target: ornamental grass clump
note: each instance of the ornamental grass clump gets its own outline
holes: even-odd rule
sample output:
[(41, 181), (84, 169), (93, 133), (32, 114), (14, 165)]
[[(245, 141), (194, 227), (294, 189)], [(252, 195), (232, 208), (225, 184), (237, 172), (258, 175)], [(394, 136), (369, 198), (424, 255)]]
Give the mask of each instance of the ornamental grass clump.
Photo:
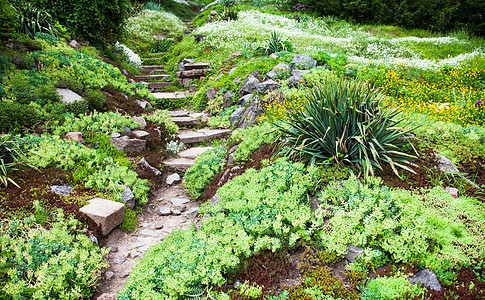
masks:
[(400, 138), (406, 133), (395, 127), (401, 121), (396, 121), (397, 110), (393, 110), (380, 107), (379, 102), (384, 98), (379, 92), (368, 87), (365, 83), (351, 82), (345, 80), (333, 81), (329, 80), (326, 84), (311, 91), (300, 107), (294, 107), (283, 121), (275, 124), (280, 128), (285, 145), (282, 149), (283, 154), (300, 159), (311, 164), (326, 164), (349, 165), (357, 167), (364, 176), (374, 175), (374, 168), (382, 169), (383, 164), (388, 164), (397, 175), (397, 166), (410, 171), (411, 161), (416, 157), (400, 151), (409, 144)]

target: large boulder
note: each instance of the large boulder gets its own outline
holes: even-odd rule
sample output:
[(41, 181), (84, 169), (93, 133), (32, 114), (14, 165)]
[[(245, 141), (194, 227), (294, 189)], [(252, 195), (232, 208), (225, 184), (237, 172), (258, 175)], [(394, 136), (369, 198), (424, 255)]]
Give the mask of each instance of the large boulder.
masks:
[(252, 94), (248, 94), (240, 98), (237, 102), (238, 105), (244, 106), (249, 103), (250, 103), (252, 98), (253, 98), (253, 95)]
[(118, 150), (126, 152), (140, 152), (144, 150), (146, 146), (146, 140), (138, 139), (131, 139), (127, 136), (121, 136), (123, 137), (115, 138), (110, 139), (110, 143), (118, 149)]
[(84, 99), (78, 94), (69, 89), (65, 89), (57, 88), (56, 91), (59, 96), (60, 96), (61, 100), (62, 103), (67, 104), (79, 101), (83, 101)]
[(274, 79), (280, 74), (291, 71), (290, 70), (290, 68), (287, 64), (281, 63), (280, 63), (274, 67), (271, 71), (266, 74), (264, 78), (267, 79)]
[(246, 109), (243, 107), (239, 108), (237, 108), (231, 115), (229, 119), (231, 126), (232, 127), (233, 127), (238, 123)]
[(317, 66), (317, 61), (309, 56), (304, 54), (299, 54), (295, 55), (290, 65), (292, 70), (298, 69), (301, 70), (308, 70), (313, 68)]
[(261, 107), (260, 108), (261, 99), (257, 96), (255, 96), (250, 104), (245, 110), (241, 117), (239, 122), (238, 125), (239, 128), (246, 128), (254, 124), (256, 120), (257, 117), (263, 113), (263, 111)]
[(263, 94), (269, 91), (273, 91), (277, 89), (281, 86), (278, 82), (275, 81), (270, 79), (260, 84), (258, 88), (257, 87), (257, 92)]
[(428, 269), (424, 269), (424, 270), (419, 271), (414, 275), (407, 278), (408, 281), (415, 285), (419, 283), (423, 286), (430, 289), (440, 292), (442, 287), (436, 275), (432, 271)]
[(252, 93), (254, 91), (259, 87), (260, 83), (258, 79), (252, 75), (249, 75), (245, 81), (243, 83), (239, 91), (239, 96), (241, 97), (248, 94)]

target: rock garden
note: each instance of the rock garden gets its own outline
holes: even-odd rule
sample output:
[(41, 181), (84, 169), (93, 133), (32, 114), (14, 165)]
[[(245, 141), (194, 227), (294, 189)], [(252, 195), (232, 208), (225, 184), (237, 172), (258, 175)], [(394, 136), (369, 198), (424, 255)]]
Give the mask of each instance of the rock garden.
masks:
[(479, 2), (438, 5), (431, 1), (400, 8), (402, 15), (394, 15), (396, 3), (357, 1), (324, 2), (296, 1), (102, 1), (93, 2), (0, 0), (0, 104), (0, 299), (78, 299), (109, 300), (170, 299), (317, 300), (344, 299), (485, 299), (485, 73), (484, 22), (473, 13), (485, 9)]

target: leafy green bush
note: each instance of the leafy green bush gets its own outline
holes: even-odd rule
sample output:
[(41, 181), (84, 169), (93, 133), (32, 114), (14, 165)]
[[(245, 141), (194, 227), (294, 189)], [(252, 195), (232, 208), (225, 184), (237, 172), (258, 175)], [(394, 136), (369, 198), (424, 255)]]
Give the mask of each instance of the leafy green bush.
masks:
[(216, 174), (222, 171), (225, 164), (225, 158), (227, 151), (224, 147), (220, 146), (221, 147), (216, 147), (206, 151), (196, 158), (196, 163), (188, 169), (184, 176), (185, 180), (184, 185), (186, 188), (189, 195), (194, 199), (198, 199), (203, 193), (208, 183), (210, 183)]
[(100, 279), (101, 269), (108, 267), (107, 262), (102, 257), (108, 253), (105, 249), (100, 251), (85, 234), (76, 230), (78, 223), (75, 219), (64, 219), (63, 213), (58, 213), (56, 221), (50, 224), (50, 229), (46, 230), (41, 228), (30, 220), (5, 222), (0, 225), (0, 251), (2, 255), (0, 262), (0, 299), (85, 299), (94, 293), (97, 281)]
[(280, 161), (275, 164), (264, 168), (259, 171), (252, 169), (230, 181), (219, 190), (220, 202), (212, 206), (208, 205), (201, 209), (201, 213), (208, 213), (209, 217), (203, 220), (200, 230), (191, 230), (175, 231), (160, 243), (152, 247), (146, 252), (142, 262), (134, 268), (126, 285), (118, 295), (118, 299), (128, 300), (135, 299), (181, 299), (209, 286), (224, 284), (226, 280), (224, 276), (238, 269), (242, 259), (266, 249), (277, 250), (285, 246), (294, 246), (299, 239), (308, 239), (313, 231), (311, 227), (313, 215), (306, 200), (307, 191), (312, 188), (314, 172), (305, 168), (301, 163), (296, 164)]
[(250, 127), (242, 130), (234, 131), (231, 137), (235, 142), (240, 142), (237, 149), (234, 153), (234, 160), (238, 162), (243, 162), (248, 160), (253, 152), (260, 148), (263, 145), (268, 144), (272, 144), (278, 140), (278, 134), (277, 129), (272, 123), (266, 122), (259, 125)]
[(208, 126), (213, 129), (222, 128), (229, 128), (230, 126), (229, 116), (225, 115), (227, 116), (215, 116), (208, 119), (207, 126)]
[(361, 293), (362, 299), (367, 300), (372, 300), (377, 299), (388, 300), (408, 298), (418, 297), (423, 292), (423, 288), (421, 288), (416, 285), (411, 284), (404, 276), (399, 277), (378, 277), (368, 283), (363, 289)]
[(129, 127), (131, 129), (136, 129), (139, 125), (135, 120), (128, 116), (124, 116), (117, 112), (108, 112), (102, 113), (94, 111), (91, 114), (83, 115), (76, 117), (70, 114), (64, 116), (63, 124), (61, 125), (55, 124), (54, 128), (52, 128), (55, 134), (59, 135), (63, 135), (69, 132), (78, 132), (88, 133), (99, 132), (103, 133), (122, 132), (125, 126)]
[(12, 36), (19, 25), (18, 21), (18, 17), (17, 13), (11, 4), (9, 0), (0, 0), (0, 11), (2, 11), (2, 14), (0, 14), (0, 40), (5, 41), (9, 40)]
[(363, 83), (357, 83), (341, 80), (336, 82), (330, 80), (325, 86), (313, 90), (308, 96), (301, 109), (294, 109), (288, 113), (288, 118), (279, 123), (274, 124), (279, 127), (286, 144), (282, 151), (286, 155), (296, 157), (312, 164), (349, 164), (358, 167), (365, 176), (373, 175), (375, 167), (382, 169), (381, 163), (389, 164), (397, 175), (397, 167), (412, 171), (409, 167), (409, 160), (414, 159), (412, 155), (400, 152), (408, 143), (399, 138), (406, 134), (395, 127), (399, 122), (393, 119), (397, 114), (397, 110), (382, 109), (379, 105), (382, 95), (368, 87)]
[(14, 102), (1, 101), (0, 110), (0, 132), (20, 132), (25, 130), (25, 128), (31, 128), (35, 126), (41, 119), (40, 112), (32, 106), (24, 105)]
[(87, 89), (84, 94), (83, 97), (89, 106), (90, 110), (95, 110), (102, 111), (105, 106), (106, 98), (100, 90), (94, 89)]
[(151, 122), (159, 125), (163, 125), (167, 133), (171, 135), (175, 135), (178, 132), (179, 128), (172, 120), (171, 122), (171, 117), (168, 112), (169, 111), (163, 110), (156, 110), (151, 114), (146, 114), (142, 116), (147, 120)]

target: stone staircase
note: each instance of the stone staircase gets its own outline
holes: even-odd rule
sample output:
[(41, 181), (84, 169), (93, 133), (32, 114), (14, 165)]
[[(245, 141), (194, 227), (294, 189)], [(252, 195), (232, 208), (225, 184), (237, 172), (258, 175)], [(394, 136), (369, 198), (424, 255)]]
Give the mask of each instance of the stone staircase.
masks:
[(143, 75), (135, 75), (135, 80), (142, 83), (146, 85), (148, 89), (152, 92), (158, 92), (162, 88), (168, 86), (172, 86), (174, 82), (165, 81), (171, 78), (171, 75), (167, 74), (163, 74), (164, 72), (164, 65), (141, 65), (140, 70)]

